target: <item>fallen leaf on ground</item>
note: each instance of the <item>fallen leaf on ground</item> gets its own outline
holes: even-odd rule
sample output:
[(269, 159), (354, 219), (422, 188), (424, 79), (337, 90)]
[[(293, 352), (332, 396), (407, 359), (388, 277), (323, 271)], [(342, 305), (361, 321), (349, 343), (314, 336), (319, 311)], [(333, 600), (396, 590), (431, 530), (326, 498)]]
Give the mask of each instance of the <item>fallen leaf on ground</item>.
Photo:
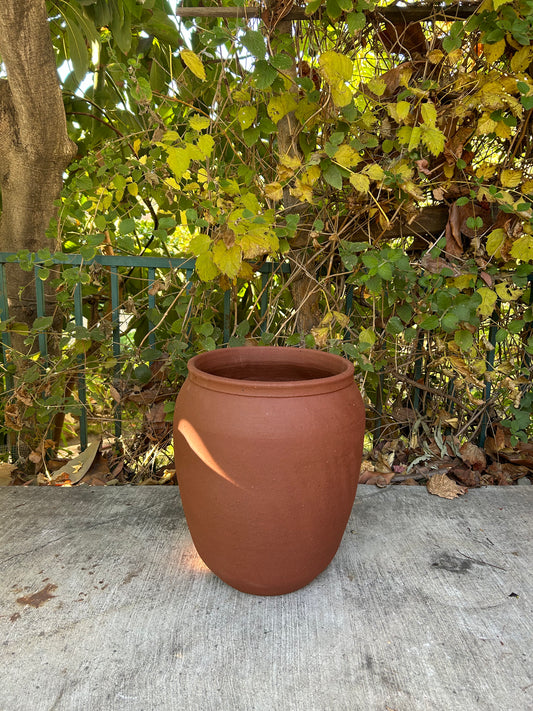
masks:
[(16, 467), (14, 464), (0, 463), (0, 486), (7, 486), (11, 485), (12, 481), (12, 474)]
[(461, 458), (465, 464), (469, 465), (473, 470), (482, 471), (486, 468), (487, 462), (484, 452), (476, 445), (470, 442), (467, 442), (460, 447), (459, 451)]
[(52, 483), (62, 481), (67, 479), (73, 484), (78, 483), (88, 472), (97, 454), (100, 443), (101, 442), (97, 441), (92, 443), (81, 453), (52, 475), (51, 480)]
[(461, 486), (451, 479), (445, 474), (436, 474), (428, 480), (426, 485), (428, 492), (443, 498), (452, 499), (467, 492), (467, 487)]

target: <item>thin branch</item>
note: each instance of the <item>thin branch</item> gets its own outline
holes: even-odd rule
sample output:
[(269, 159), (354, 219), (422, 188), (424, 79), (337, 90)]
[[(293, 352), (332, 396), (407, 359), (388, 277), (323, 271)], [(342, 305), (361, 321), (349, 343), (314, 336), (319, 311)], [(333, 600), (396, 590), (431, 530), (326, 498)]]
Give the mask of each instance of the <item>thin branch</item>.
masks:
[[(404, 8), (393, 5), (365, 13), (367, 18), (382, 19), (398, 24), (403, 23), (407, 24), (418, 21), (451, 21), (457, 19), (467, 19), (477, 11), (480, 6), (481, 2), (473, 2), (452, 5), (444, 8), (439, 4), (425, 4), (409, 6)], [(244, 7), (178, 7), (175, 12), (176, 16), (182, 18), (203, 18), (252, 19), (261, 17), (263, 10), (260, 6)], [(307, 20), (315, 18), (318, 13), (307, 15), (304, 8), (296, 8), (292, 9), (283, 19), (288, 21)]]

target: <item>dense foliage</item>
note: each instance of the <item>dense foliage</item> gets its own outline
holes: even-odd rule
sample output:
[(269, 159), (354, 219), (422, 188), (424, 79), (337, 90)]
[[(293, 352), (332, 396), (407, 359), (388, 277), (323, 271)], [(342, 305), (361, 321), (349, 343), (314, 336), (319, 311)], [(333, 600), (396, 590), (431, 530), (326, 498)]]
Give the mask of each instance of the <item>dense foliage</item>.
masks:
[[(70, 135), (78, 146), (78, 155), (69, 168), (51, 237), (60, 237), (64, 252), (81, 253), (88, 262), (97, 253), (196, 257), (195, 278), (189, 283), (182, 272), (160, 271), (154, 286), (140, 269), (123, 270), (121, 284), (124, 359), (114, 386), (115, 401), (136, 402), (134, 395), (151, 388), (160, 391), (184, 375), (186, 359), (196, 351), (223, 345), (223, 293), (232, 293), (231, 343), (279, 343), (331, 349), (353, 359), (367, 399), (373, 434), (391, 437), (438, 429), (469, 439), (499, 422), (510, 428), (514, 442), (531, 433), (531, 357), (533, 350), (531, 283), (533, 252), (533, 149), (530, 139), (533, 102), (533, 1), (485, 0), (468, 19), (437, 16), (410, 22), (408, 13), (389, 16), (370, 0), (311, 0), (305, 11), (309, 18), (292, 22), (284, 17), (291, 6), (273, 3), (260, 20), (202, 17), (177, 22), (166, 0), (71, 0), (50, 2), (50, 24), (63, 86)], [(48, 404), (60, 409), (65, 403), (65, 385), (83, 357), (92, 374), (93, 416), (109, 413), (109, 377), (118, 370), (110, 342), (110, 295), (106, 269), (69, 267), (56, 276), (57, 299), (68, 315), (76, 282), (83, 280), (85, 326), (68, 321), (61, 342), (62, 361), (43, 372), (37, 364), (30, 368), (6, 408), (6, 424), (17, 429), (40, 418), (37, 439), (50, 439), (50, 418), (35, 393), (46, 394)], [(23, 255), (27, 269), (40, 259), (42, 279), (50, 277), (51, 254)], [(290, 264), (290, 273), (275, 269), (266, 286), (258, 267), (271, 260)], [(67, 410), (79, 410), (71, 385), (67, 387)], [(30, 340), (51, 323), (41, 320), (28, 335)], [(148, 341), (149, 324), (156, 324), (156, 343)], [(267, 294), (268, 312), (258, 309)]]

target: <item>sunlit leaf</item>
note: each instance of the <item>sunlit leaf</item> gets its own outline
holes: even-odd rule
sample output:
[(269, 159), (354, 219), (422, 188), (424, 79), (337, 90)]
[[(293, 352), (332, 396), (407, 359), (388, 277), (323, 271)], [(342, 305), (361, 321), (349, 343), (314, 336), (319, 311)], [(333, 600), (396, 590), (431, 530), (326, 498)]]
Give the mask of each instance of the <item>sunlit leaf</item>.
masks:
[(182, 50), (180, 53), (180, 57), (184, 63), (196, 77), (203, 81), (207, 80), (204, 66), (202, 61), (197, 54), (190, 50)]
[(498, 296), (496, 292), (491, 289), (487, 287), (482, 287), (477, 289), (477, 293), (481, 296), (482, 300), (481, 304), (477, 308), (477, 312), (480, 316), (485, 317), (489, 317), (493, 313), (494, 309)]
[(189, 118), (189, 125), (193, 130), (200, 131), (205, 129), (209, 127), (211, 122), (209, 118), (198, 114), (195, 114)]
[(219, 271), (213, 260), (212, 252), (206, 252), (197, 257), (196, 262), (196, 270), (201, 280), (207, 282), (213, 280), (219, 273)]
[(237, 245), (227, 248), (223, 240), (219, 240), (213, 248), (213, 261), (220, 270), (220, 271), (231, 279), (235, 278), (239, 272), (242, 260), (242, 253), (241, 248)]

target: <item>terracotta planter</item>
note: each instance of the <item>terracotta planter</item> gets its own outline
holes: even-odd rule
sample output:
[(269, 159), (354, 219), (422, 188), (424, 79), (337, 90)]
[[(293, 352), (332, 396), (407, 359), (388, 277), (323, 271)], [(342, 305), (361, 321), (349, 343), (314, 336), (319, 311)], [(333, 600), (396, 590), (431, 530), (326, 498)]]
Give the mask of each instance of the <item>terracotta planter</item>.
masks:
[(174, 420), (175, 461), (182, 502), (193, 542), (206, 565), (222, 580), (241, 591), (261, 595), (273, 595), (291, 592), (309, 583), (328, 566), (338, 549), (355, 497), (361, 461), (364, 430), (364, 405), (353, 378), (353, 364), (340, 357), (319, 351), (277, 347), (227, 348), (202, 354), (190, 359), (188, 376), (177, 398)]

